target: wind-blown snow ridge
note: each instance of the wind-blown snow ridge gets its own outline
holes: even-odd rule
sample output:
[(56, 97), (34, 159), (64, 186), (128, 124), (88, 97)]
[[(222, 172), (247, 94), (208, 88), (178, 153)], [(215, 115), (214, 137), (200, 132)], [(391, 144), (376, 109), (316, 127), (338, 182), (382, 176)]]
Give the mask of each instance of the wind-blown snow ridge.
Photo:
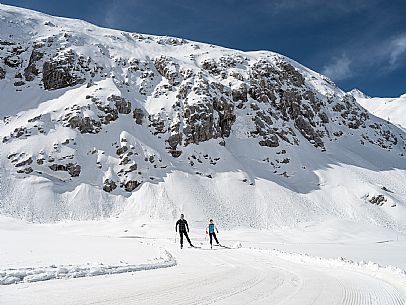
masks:
[(160, 258), (155, 258), (155, 263), (141, 264), (137, 265), (125, 263), (121, 263), (117, 265), (105, 265), (101, 263), (90, 263), (82, 265), (62, 265), (56, 266), (54, 265), (47, 267), (24, 268), (0, 270), (0, 285), (6, 285), (25, 282), (35, 282), (56, 279), (63, 279), (85, 277), (133, 272), (173, 267), (177, 265), (176, 259), (166, 250), (165, 250)]

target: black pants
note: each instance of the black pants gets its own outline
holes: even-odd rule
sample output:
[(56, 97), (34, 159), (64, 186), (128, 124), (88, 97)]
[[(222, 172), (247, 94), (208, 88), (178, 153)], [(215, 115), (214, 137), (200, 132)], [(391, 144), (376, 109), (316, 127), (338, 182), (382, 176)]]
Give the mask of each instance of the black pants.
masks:
[(213, 233), (209, 233), (210, 243), (212, 246), (212, 239), (214, 238), (217, 244), (219, 244), (219, 243), (217, 239), (216, 235), (213, 231)]
[(188, 233), (185, 231), (179, 231), (180, 237), (180, 243), (182, 247), (183, 245), (183, 236), (184, 234), (186, 238), (190, 245), (192, 245), (192, 244), (188, 236)]

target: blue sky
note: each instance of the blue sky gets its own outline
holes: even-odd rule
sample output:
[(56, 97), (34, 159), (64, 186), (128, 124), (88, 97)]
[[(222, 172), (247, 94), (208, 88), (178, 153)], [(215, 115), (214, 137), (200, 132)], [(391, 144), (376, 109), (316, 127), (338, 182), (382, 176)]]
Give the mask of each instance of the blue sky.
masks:
[(165, 0), (86, 0), (54, 1), (50, 0), (10, 1), (0, 0), (1, 3), (24, 7), (54, 15), (82, 19), (98, 25), (127, 31), (181, 37), (243, 50), (271, 50), (287, 56), (317, 71), (327, 75), (346, 91), (356, 87), (373, 96), (398, 96), (406, 92), (406, 0), (332, 0), (328, 1), (316, 0)]

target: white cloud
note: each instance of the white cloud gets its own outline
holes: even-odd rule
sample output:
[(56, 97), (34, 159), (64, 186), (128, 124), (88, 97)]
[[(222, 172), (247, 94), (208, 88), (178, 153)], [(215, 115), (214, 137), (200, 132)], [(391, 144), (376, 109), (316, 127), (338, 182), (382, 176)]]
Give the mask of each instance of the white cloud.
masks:
[(348, 45), (341, 48), (342, 52), (341, 56), (332, 57), (332, 60), (323, 67), (322, 73), (332, 79), (337, 81), (350, 78), (358, 74), (363, 74), (372, 72), (376, 74), (385, 74), (396, 70), (406, 65), (406, 33), (402, 33), (402, 34), (391, 37), (379, 42), (374, 41), (363, 41), (355, 45)]
[(348, 78), (352, 76), (352, 72), (350, 67), (351, 65), (351, 61), (344, 52), (340, 57), (335, 57), (331, 63), (323, 67), (323, 71), (322, 73), (327, 76), (334, 80), (342, 80)]
[(119, 29), (123, 27), (125, 28), (128, 22), (128, 18), (129, 12), (134, 12), (137, 16), (137, 18), (131, 18), (131, 27), (135, 28), (146, 20), (141, 16), (143, 15), (137, 14), (138, 10), (138, 8), (145, 5), (145, 0), (111, 0), (106, 7), (105, 14), (103, 20), (104, 24), (102, 25), (112, 28)]
[(396, 67), (398, 63), (400, 58), (406, 53), (406, 34), (402, 35), (397, 37), (398, 38), (393, 39), (388, 49), (390, 58), (389, 57), (389, 62), (392, 67), (394, 68)]

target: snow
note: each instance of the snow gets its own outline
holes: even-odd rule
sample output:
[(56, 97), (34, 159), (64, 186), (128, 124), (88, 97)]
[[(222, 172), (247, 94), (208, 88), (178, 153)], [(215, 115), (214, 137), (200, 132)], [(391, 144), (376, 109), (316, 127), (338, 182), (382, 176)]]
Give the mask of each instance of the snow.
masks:
[[(0, 265), (0, 275), (3, 283), (0, 287), (1, 304), (89, 304), (93, 303), (116, 304), (246, 304), (251, 301), (257, 304), (267, 304), (277, 302), (284, 304), (373, 304), (404, 304), (406, 296), (406, 279), (404, 253), (406, 249), (406, 234), (399, 234), (398, 241), (383, 243), (377, 242), (395, 238), (390, 230), (382, 230), (377, 227), (353, 226), (328, 223), (284, 231), (270, 230), (238, 229), (226, 230), (217, 222), (220, 231), (217, 235), (221, 244), (232, 248), (215, 247), (212, 251), (204, 234), (205, 224), (188, 219), (191, 229), (190, 236), (193, 243), (201, 248), (180, 248), (174, 241), (175, 234), (173, 225), (154, 220), (136, 221), (120, 218), (100, 221), (78, 222), (69, 222), (54, 224), (29, 224), (9, 218), (1, 217), (1, 243), (11, 240), (20, 246), (10, 246), (7, 254), (0, 252), (10, 268)], [(45, 236), (52, 244), (39, 244), (36, 235)], [(83, 248), (82, 237), (92, 243), (93, 247)], [(81, 252), (83, 260), (74, 256), (75, 251)], [(378, 264), (369, 258), (376, 256), (382, 263)], [(100, 251), (107, 243), (110, 250)], [(34, 255), (21, 255), (31, 250)], [(313, 254), (303, 253), (302, 250), (311, 250)], [(323, 256), (317, 255), (315, 251), (324, 252)], [(17, 230), (19, 235), (9, 234)], [(35, 252), (41, 249), (45, 250), (40, 254)], [(64, 252), (67, 246), (70, 253)], [(392, 265), (397, 262), (403, 266)], [(31, 235), (34, 242), (29, 242)]]
[[(401, 182), (406, 176), (400, 141), (391, 152), (372, 146), (360, 146), (357, 132), (345, 134), (340, 141), (326, 142), (326, 152), (321, 152), (299, 135), (300, 146), (296, 147), (284, 142), (275, 150), (259, 146), (257, 140), (247, 137), (255, 127), (249, 109), (241, 110), (224, 147), (219, 145), (221, 138), (182, 147), (182, 156), (176, 159), (168, 155), (165, 135), (154, 136), (146, 126), (135, 124), (131, 114), (125, 115), (103, 127), (99, 134), (82, 134), (70, 127), (62, 126), (61, 122), (71, 111), (98, 121), (99, 111), (87, 96), (91, 96), (109, 105), (107, 98), (113, 94), (128, 98), (133, 106), (145, 110), (148, 116), (167, 116), (175, 122), (182, 122), (174, 109), (176, 91), (167, 90), (162, 96), (156, 93), (169, 84), (169, 80), (157, 73), (150, 60), (164, 55), (172, 61), (165, 71), (174, 74), (180, 69), (200, 72), (199, 65), (205, 60), (231, 59), (237, 62), (230, 71), (247, 76), (249, 65), (263, 59), (274, 65), (286, 60), (303, 74), (307, 86), (323, 97), (342, 97), (346, 94), (323, 76), (281, 55), (269, 51), (243, 52), (180, 39), (124, 32), (100, 28), (82, 21), (58, 18), (35, 12), (1, 5), (0, 10), (1, 22), (6, 30), (1, 38), (8, 39), (7, 33), (20, 42), (52, 38), (60, 42), (60, 48), (74, 49), (78, 54), (95, 59), (95, 65), (103, 66), (113, 77), (103, 78), (96, 76), (91, 85), (79, 84), (71, 88), (48, 91), (41, 89), (39, 80), (35, 80), (19, 91), (12, 84), (11, 73), (6, 73), (6, 79), (1, 81), (1, 100), (14, 102), (1, 104), (0, 116), (11, 116), (0, 121), (0, 136), (7, 136), (23, 126), (31, 136), (22, 136), (6, 143), (0, 143), (0, 173), (3, 178), (0, 182), (0, 213), (36, 222), (97, 219), (119, 215), (134, 219), (151, 217), (158, 220), (173, 221), (182, 210), (200, 222), (215, 214), (229, 228), (245, 225), (256, 228), (291, 227), (306, 222), (319, 221), (328, 216), (403, 230), (405, 225), (400, 221), (405, 215), (405, 188)], [(69, 162), (81, 164), (81, 176), (72, 178), (66, 171), (53, 171), (48, 167), (53, 161), (63, 163)], [(17, 174), (15, 163), (33, 158), (32, 174)], [(115, 151), (126, 144), (135, 158), (125, 166)], [(151, 80), (140, 72), (129, 73), (124, 61), (133, 62), (132, 68), (146, 66), (150, 67), (144, 72), (154, 72), (157, 76)], [(142, 179), (142, 184), (133, 192), (125, 192), (121, 186), (125, 179)], [(102, 190), (103, 181), (108, 178), (120, 185), (111, 194)], [(372, 206), (367, 200), (382, 194), (386, 196), (387, 202), (381, 207)], [(242, 82), (227, 75), (221, 83), (236, 89)], [(146, 96), (139, 94), (141, 82), (145, 82)], [(137, 165), (138, 169), (123, 175), (131, 165)], [(371, 130), (366, 133), (372, 139), (377, 138)], [(196, 93), (192, 92), (189, 98), (192, 105)], [(41, 121), (28, 122), (41, 114)], [(213, 75), (207, 75), (207, 81), (215, 81)], [(388, 130), (399, 132), (394, 126), (387, 126)], [(198, 85), (197, 78), (193, 78), (191, 86)], [(381, 186), (387, 187), (391, 192), (382, 192)], [(45, 166), (36, 163), (41, 156)], [(267, 110), (263, 103), (257, 103), (261, 109)], [(373, 123), (382, 124), (382, 120), (374, 119)], [(158, 161), (154, 164), (149, 161), (151, 157)], [(126, 78), (130, 85), (123, 88)], [(66, 33), (71, 39), (62, 39)], [(286, 124), (278, 120), (277, 124)]]
[(369, 111), (376, 116), (399, 126), (406, 129), (406, 94), (396, 98), (381, 98), (377, 97), (371, 98), (366, 98), (358, 97), (357, 102), (363, 107)]
[[(24, 267), (32, 267), (36, 268), (53, 265), (57, 266), (62, 265), (78, 265), (100, 263), (114, 265), (121, 263), (131, 263), (134, 258), (137, 258), (139, 263), (147, 262), (147, 260), (161, 255), (161, 251), (152, 245), (151, 242), (146, 242), (121, 238), (117, 239), (107, 235), (96, 235), (97, 230), (97, 225), (92, 223), (62, 223), (55, 225), (34, 225), (10, 218), (2, 216), (0, 226), (2, 233), (0, 239), (3, 246), (0, 252), (1, 269), (14, 269)], [(86, 229), (88, 227), (92, 228), (93, 232)], [(108, 221), (105, 226), (109, 225)]]
[[(112, 236), (95, 235), (86, 230), (86, 224), (62, 223), (58, 225), (33, 225), (3, 216), (0, 219), (1, 240), (2, 248), (0, 252), (0, 284), (5, 285), (22, 282), (33, 282), (55, 279), (73, 278), (147, 270), (176, 266), (176, 261), (170, 253), (148, 241), (141, 241), (124, 238), (116, 238)], [(91, 228), (96, 229), (93, 223), (87, 223)]]
[[(95, 77), (91, 86), (79, 84), (71, 88), (48, 91), (42, 89), (37, 79), (20, 90), (13, 87), (12, 70), (6, 67), (6, 79), (0, 81), (0, 134), (2, 139), (24, 126), (28, 132), (0, 146), (0, 304), (179, 304), (333, 304), (405, 304), (406, 294), (406, 222), (406, 167), (401, 140), (405, 138), (406, 119), (405, 96), (395, 99), (369, 98), (356, 89), (350, 92), (364, 108), (374, 114), (369, 122), (383, 127), (381, 135), (368, 126), (352, 130), (335, 123), (325, 132), (346, 131), (341, 138), (326, 140), (324, 152), (316, 148), (299, 133), (297, 146), (284, 142), (276, 149), (259, 146), (257, 140), (247, 137), (255, 127), (249, 107), (241, 110), (228, 138), (221, 138), (182, 147), (182, 156), (174, 159), (167, 151), (166, 133), (155, 135), (144, 125), (135, 124), (131, 114), (120, 114), (120, 118), (103, 127), (99, 134), (83, 134), (61, 123), (71, 112), (98, 121), (100, 112), (89, 96), (111, 105), (107, 98), (112, 95), (123, 96), (149, 116), (169, 117), (173, 125), (184, 122), (175, 110), (176, 90), (166, 90), (171, 82), (156, 72), (155, 78), (146, 72), (156, 71), (150, 62), (163, 54), (172, 61), (165, 72), (176, 74), (175, 81), (181, 81), (188, 69), (199, 74), (203, 60), (235, 59), (237, 63), (227, 71), (247, 77), (249, 66), (262, 59), (275, 66), (282, 61), (288, 62), (303, 75), (307, 88), (323, 99), (342, 99), (347, 95), (325, 77), (281, 55), (269, 51), (243, 52), (175, 38), (129, 33), (100, 28), (82, 21), (53, 17), (0, 4), (0, 26), (8, 31), (0, 31), (0, 39), (12, 38), (21, 42), (53, 38), (62, 40), (60, 46), (92, 59), (112, 74), (105, 77)], [(119, 186), (109, 194), (100, 187), (106, 178), (119, 182), (123, 171), (135, 163), (139, 169), (128, 174), (128, 179), (143, 178), (143, 183), (132, 192), (126, 192)], [(183, 212), (190, 224), (192, 241), (201, 248), (178, 248), (173, 222)], [(37, 162), (41, 158), (50, 165), (50, 159), (81, 164), (80, 177), (71, 177), (66, 171), (55, 171)], [(211, 217), (220, 228), (219, 241), (232, 249), (217, 247), (211, 251), (203, 231)], [(226, 74), (224, 80), (207, 74), (205, 81), (217, 81), (231, 89), (238, 88), (243, 82)], [(34, 159), (31, 174), (17, 174), (14, 163)], [(116, 150), (126, 147), (137, 159), (124, 166)], [(132, 62), (131, 68), (148, 66), (145, 73), (141, 71), (130, 72), (124, 61)], [(200, 99), (195, 91), (188, 96), (190, 105), (196, 105)], [(389, 131), (397, 137), (396, 144), (385, 140)], [(197, 77), (181, 85), (201, 86)], [(274, 117), (276, 128), (290, 123)], [(388, 145), (385, 149), (369, 142), (365, 138)], [(262, 111), (269, 110), (263, 103), (255, 103)], [(385, 199), (378, 204), (372, 202), (380, 195)], [(63, 33), (70, 37), (69, 43), (62, 39)], [(32, 119), (41, 115), (39, 122)], [(147, 94), (140, 94), (141, 87)]]
[(102, 263), (81, 265), (52, 265), (48, 267), (35, 267), (12, 269), (7, 269), (0, 271), (0, 285), (6, 285), (24, 282), (29, 282), (27, 283), (57, 279), (61, 279), (85, 277), (105, 275), (151, 270), (155, 269), (172, 267), (176, 265), (176, 262), (169, 252), (165, 252), (161, 257), (155, 259), (156, 263), (142, 264), (136, 265), (123, 263), (116, 265), (106, 265)]

